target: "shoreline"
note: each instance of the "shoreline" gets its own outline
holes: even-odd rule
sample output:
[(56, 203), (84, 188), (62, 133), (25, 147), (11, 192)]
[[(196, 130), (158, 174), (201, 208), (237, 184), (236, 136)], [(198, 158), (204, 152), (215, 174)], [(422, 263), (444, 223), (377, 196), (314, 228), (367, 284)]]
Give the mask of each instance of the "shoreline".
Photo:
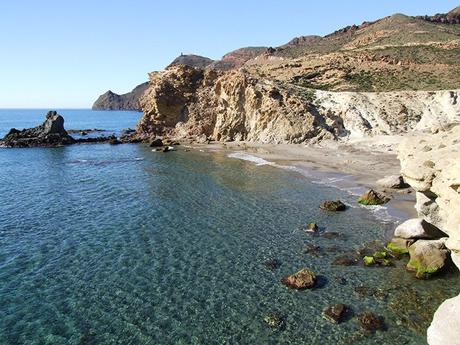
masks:
[(255, 164), (269, 164), (279, 168), (287, 168), (295, 171), (314, 181), (321, 177), (321, 181), (326, 177), (325, 185), (344, 190), (357, 197), (369, 189), (382, 191), (391, 196), (390, 202), (385, 205), (390, 216), (396, 221), (403, 221), (417, 216), (415, 208), (415, 193), (411, 188), (400, 190), (386, 190), (376, 184), (378, 180), (387, 176), (400, 174), (400, 163), (396, 155), (396, 148), (399, 143), (399, 137), (386, 137), (382, 143), (382, 138), (367, 138), (363, 140), (344, 142), (327, 142), (319, 146), (308, 146), (300, 144), (266, 144), (247, 142), (212, 142), (208, 144), (191, 144), (191, 148), (212, 152), (224, 152), (236, 158), (246, 160), (253, 160)]

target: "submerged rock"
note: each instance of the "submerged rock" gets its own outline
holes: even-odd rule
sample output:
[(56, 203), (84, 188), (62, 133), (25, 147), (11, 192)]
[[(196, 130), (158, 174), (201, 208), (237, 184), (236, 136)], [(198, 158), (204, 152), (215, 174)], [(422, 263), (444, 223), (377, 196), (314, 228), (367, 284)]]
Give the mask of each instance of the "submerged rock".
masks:
[(339, 200), (335, 201), (324, 201), (320, 204), (320, 208), (324, 210), (331, 211), (345, 211), (346, 209), (346, 205), (342, 202)]
[(410, 262), (406, 265), (407, 270), (416, 272), (416, 277), (422, 279), (426, 279), (443, 269), (447, 262), (449, 252), (445, 245), (447, 238), (443, 238), (438, 240), (419, 240), (412, 244), (409, 248)]
[(309, 289), (314, 287), (316, 283), (316, 277), (315, 273), (308, 269), (305, 268), (292, 275), (282, 278), (281, 282), (288, 287), (294, 289), (300, 290)]
[(327, 239), (333, 239), (341, 236), (340, 235), (338, 232), (334, 232), (328, 231), (327, 232), (323, 232), (321, 235), (321, 237), (323, 237)]
[(395, 230), (395, 236), (406, 239), (437, 239), (447, 236), (443, 232), (433, 225), (427, 222), (422, 218), (414, 218), (406, 221), (399, 225)]
[(281, 314), (277, 313), (272, 313), (264, 317), (264, 320), (267, 325), (273, 330), (283, 330), (285, 326), (285, 323), (284, 318)]
[(332, 322), (336, 323), (340, 323), (345, 315), (348, 309), (346, 305), (344, 304), (335, 304), (323, 310), (322, 315), (324, 318)]
[(377, 316), (371, 312), (365, 312), (358, 316), (358, 320), (361, 326), (365, 329), (369, 331), (373, 331), (380, 330), (384, 329), (384, 322), (382, 318), (378, 316)]
[(264, 262), (264, 264), (267, 268), (272, 269), (272, 270), (277, 269), (281, 266), (281, 262), (277, 259), (269, 259)]
[(333, 262), (332, 265), (351, 266), (356, 264), (357, 262), (357, 260), (355, 258), (345, 255), (337, 257)]
[(3, 139), (4, 145), (8, 147), (52, 147), (72, 144), (76, 142), (67, 132), (64, 128), (64, 118), (55, 111), (49, 111), (46, 116), (45, 122), (39, 126), (33, 128), (21, 130), (21, 131), (14, 128), (10, 130), (8, 134)]
[(367, 192), (362, 195), (358, 200), (358, 204), (359, 203), (363, 205), (381, 205), (387, 203), (390, 199), (387, 197), (371, 189)]

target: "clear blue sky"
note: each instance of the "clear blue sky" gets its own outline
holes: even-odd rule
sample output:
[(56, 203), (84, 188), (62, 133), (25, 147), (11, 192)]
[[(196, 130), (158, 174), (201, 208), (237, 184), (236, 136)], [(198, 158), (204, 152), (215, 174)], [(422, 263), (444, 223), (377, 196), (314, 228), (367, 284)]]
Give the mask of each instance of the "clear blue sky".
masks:
[(460, 4), (460, 1), (400, 0), (371, 1), (367, 0), (331, 1), (273, 0), (195, 1), (99, 0), (4, 0), (0, 7), (0, 108), (21, 107), (61, 108), (66, 107), (89, 107), (98, 95), (109, 89), (119, 93), (127, 92), (136, 85), (146, 80), (149, 71), (162, 69), (174, 58), (182, 52), (203, 55), (215, 59), (232, 50), (246, 46), (275, 46), (283, 44), (296, 36), (312, 34), (324, 35), (344, 26), (376, 19), (396, 13), (416, 15), (446, 12)]

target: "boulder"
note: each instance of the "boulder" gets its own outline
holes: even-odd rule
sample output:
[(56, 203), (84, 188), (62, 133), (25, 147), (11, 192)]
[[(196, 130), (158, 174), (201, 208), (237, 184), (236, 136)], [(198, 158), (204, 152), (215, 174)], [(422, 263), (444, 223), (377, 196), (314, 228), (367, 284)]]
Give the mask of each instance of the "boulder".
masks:
[(363, 205), (381, 205), (387, 203), (390, 199), (387, 197), (371, 189), (367, 192), (362, 195), (358, 200), (358, 204), (359, 203)]
[(324, 210), (331, 211), (345, 211), (346, 209), (346, 205), (342, 202), (339, 200), (335, 201), (324, 201), (320, 204), (320, 208)]
[(429, 345), (455, 345), (459, 344), (460, 328), (460, 295), (444, 301), (435, 313), (430, 326), (427, 331), (427, 339)]
[(315, 273), (308, 269), (305, 268), (292, 275), (282, 278), (281, 282), (288, 287), (294, 289), (300, 290), (309, 289), (314, 287), (316, 282), (316, 277)]
[(445, 245), (447, 238), (443, 238), (438, 240), (419, 240), (412, 244), (409, 248), (410, 262), (406, 265), (407, 270), (416, 272), (416, 277), (420, 279), (426, 279), (443, 269), (447, 262), (449, 252)]
[(281, 266), (281, 262), (277, 259), (269, 259), (264, 262), (264, 264), (267, 268), (272, 269), (272, 270), (277, 269)]
[(346, 305), (342, 304), (335, 304), (323, 310), (322, 315), (324, 318), (332, 322), (336, 323), (340, 323), (345, 315), (348, 309)]
[(387, 249), (391, 251), (392, 253), (397, 254), (406, 254), (409, 252), (408, 249), (409, 246), (414, 243), (414, 240), (402, 238), (394, 237), (387, 245)]
[(309, 223), (305, 231), (310, 232), (316, 233), (319, 229), (318, 225), (316, 224), (318, 223)]
[(335, 258), (335, 259), (332, 264), (332, 265), (351, 266), (356, 264), (357, 262), (358, 261), (354, 258), (346, 255), (345, 255)]
[(404, 180), (402, 176), (398, 175), (392, 175), (387, 177), (386, 177), (379, 180), (377, 182), (378, 185), (384, 188), (395, 189), (401, 189), (408, 188), (409, 186)]
[(358, 320), (361, 326), (365, 329), (369, 331), (373, 331), (380, 330), (384, 329), (384, 322), (382, 318), (378, 316), (377, 316), (371, 312), (365, 312), (358, 316)]
[(46, 116), (45, 122), (37, 127), (21, 130), (21, 131), (14, 128), (10, 130), (8, 134), (3, 139), (3, 144), (8, 147), (50, 147), (66, 145), (75, 143), (75, 140), (68, 134), (64, 128), (64, 118), (55, 111), (49, 111)]
[(437, 239), (447, 236), (443, 232), (433, 225), (427, 222), (422, 218), (414, 218), (406, 221), (399, 225), (395, 230), (394, 235), (397, 237), (407, 239)]

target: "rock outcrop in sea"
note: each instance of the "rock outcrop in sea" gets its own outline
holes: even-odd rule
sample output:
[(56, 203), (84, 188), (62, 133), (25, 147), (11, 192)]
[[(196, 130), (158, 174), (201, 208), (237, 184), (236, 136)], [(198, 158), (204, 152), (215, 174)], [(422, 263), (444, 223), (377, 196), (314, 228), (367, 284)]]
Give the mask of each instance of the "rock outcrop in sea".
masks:
[(46, 116), (45, 122), (42, 124), (36, 127), (28, 129), (18, 130), (13, 127), (2, 140), (2, 145), (9, 147), (49, 147), (67, 145), (75, 143), (75, 140), (67, 132), (64, 128), (64, 118), (55, 111), (49, 111)]

